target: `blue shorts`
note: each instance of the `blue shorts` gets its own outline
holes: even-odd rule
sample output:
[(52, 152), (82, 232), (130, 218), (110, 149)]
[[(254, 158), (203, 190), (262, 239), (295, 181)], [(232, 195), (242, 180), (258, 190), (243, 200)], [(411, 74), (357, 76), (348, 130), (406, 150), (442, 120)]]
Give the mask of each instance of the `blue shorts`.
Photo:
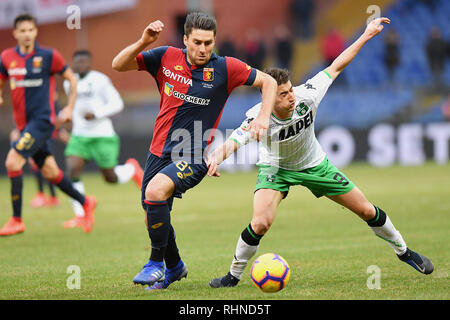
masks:
[(31, 120), (21, 132), (21, 134), (18, 140), (10, 143), (12, 148), (13, 148), (25, 158), (32, 157), (40, 169), (44, 163), (47, 156), (51, 155), (51, 139), (54, 129), (54, 125), (45, 120)]
[(170, 201), (170, 208), (174, 197), (181, 198), (183, 193), (197, 185), (201, 181), (208, 171), (208, 167), (204, 161), (200, 164), (189, 164), (188, 162), (181, 160), (174, 162), (170, 159), (160, 158), (149, 151), (145, 166), (142, 187), (141, 200), (144, 210), (147, 206), (144, 204), (146, 187), (152, 178), (158, 173), (166, 174), (175, 184), (175, 190)]

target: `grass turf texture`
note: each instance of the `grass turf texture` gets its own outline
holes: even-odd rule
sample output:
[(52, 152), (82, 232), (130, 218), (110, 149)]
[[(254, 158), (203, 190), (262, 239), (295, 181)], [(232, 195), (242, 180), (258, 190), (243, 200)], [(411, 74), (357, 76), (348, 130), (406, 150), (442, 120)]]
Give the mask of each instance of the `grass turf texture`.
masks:
[[(387, 243), (376, 237), (366, 224), (354, 214), (325, 198), (317, 199), (307, 190), (301, 187), (292, 188), (287, 199), (282, 202), (272, 228), (262, 240), (257, 256), (269, 252), (278, 253), (288, 261), (292, 269), (290, 282), (284, 290), (274, 294), (263, 294), (251, 283), (248, 266), (241, 282), (234, 288), (211, 289), (207, 284), (211, 278), (224, 275), (228, 271), (238, 237), (251, 218), (253, 189), (257, 172), (230, 174), (223, 173), (221, 178), (205, 178), (202, 183), (185, 195), (183, 200), (175, 200), (172, 217), (182, 258), (189, 267), (188, 278), (173, 284), (166, 290), (155, 292), (145, 291), (143, 286), (135, 286), (131, 281), (148, 259), (150, 246), (140, 202), (140, 194), (132, 183), (116, 186), (106, 185), (98, 174), (85, 175), (83, 179), (88, 193), (97, 196), (96, 224), (91, 234), (84, 234), (81, 229), (63, 229), (62, 222), (72, 217), (72, 211), (67, 199), (59, 192), (63, 204), (56, 208), (31, 209), (29, 203), (35, 191), (35, 181), (30, 177), (25, 177), (24, 202), (24, 219), (27, 229), (24, 234), (0, 238), (0, 299), (219, 299), (223, 300), (246, 299), (449, 299), (449, 292), (450, 165), (440, 166), (431, 163), (421, 167), (404, 167), (376, 168), (363, 164), (355, 164), (343, 170), (365, 194), (370, 201), (384, 209), (403, 236), (409, 247), (429, 257), (435, 265), (434, 274), (427, 276), (420, 274), (405, 263), (399, 261)], [(3, 195), (0, 200), (0, 224), (4, 224), (10, 216), (9, 179), (2, 177), (0, 183)], [(366, 283), (369, 275), (366, 268), (376, 264), (381, 270), (381, 290), (368, 290)], [(81, 268), (81, 289), (69, 290), (66, 285), (69, 275), (66, 270), (72, 264)]]

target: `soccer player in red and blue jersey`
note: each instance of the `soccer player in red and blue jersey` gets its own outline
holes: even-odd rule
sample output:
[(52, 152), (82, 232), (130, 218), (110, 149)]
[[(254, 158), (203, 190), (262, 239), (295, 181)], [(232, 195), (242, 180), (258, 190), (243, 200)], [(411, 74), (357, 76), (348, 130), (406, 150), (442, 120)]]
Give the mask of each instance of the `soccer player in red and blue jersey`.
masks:
[[(23, 232), (25, 228), (22, 218), (22, 192), (23, 186), (22, 169), (28, 158), (32, 157), (46, 179), (56, 185), (69, 196), (79, 201), (84, 207), (87, 217), (83, 226), (84, 232), (91, 232), (94, 211), (96, 204), (96, 198), (89, 196), (84, 196), (77, 191), (59, 168), (50, 150), (50, 140), (57, 121), (66, 122), (71, 120), (76, 94), (76, 79), (72, 71), (66, 64), (60, 53), (56, 49), (41, 47), (36, 41), (37, 33), (36, 18), (26, 13), (15, 18), (13, 34), (17, 42), (17, 46), (3, 51), (0, 56), (0, 106), (3, 102), (1, 91), (5, 81), (9, 79), (13, 108), (13, 115), (16, 126), (20, 131), (19, 139), (12, 142), (5, 163), (8, 175), (11, 181), (11, 196), (13, 211), (13, 215), (0, 232), (0, 236), (7, 236)], [(68, 98), (68, 104), (57, 116), (55, 112), (54, 100), (55, 88), (54, 74), (60, 74), (71, 83), (71, 93)]]
[(218, 56), (213, 53), (216, 33), (216, 22), (213, 16), (203, 13), (196, 12), (188, 14), (184, 27), (184, 50), (168, 46), (157, 47), (148, 51), (142, 51), (149, 45), (156, 41), (164, 26), (159, 20), (149, 24), (138, 41), (122, 50), (113, 60), (113, 68), (118, 71), (141, 70), (148, 71), (156, 80), (161, 97), (160, 110), (155, 123), (153, 138), (147, 158), (142, 185), (142, 204), (146, 213), (146, 223), (152, 247), (149, 261), (132, 281), (139, 284), (148, 284), (150, 289), (165, 289), (173, 282), (187, 276), (187, 267), (180, 258), (175, 239), (175, 233), (170, 221), (170, 213), (174, 197), (181, 198), (182, 194), (199, 183), (208, 171), (203, 155), (213, 137), (227, 99), (235, 87), (243, 85), (259, 87), (262, 93), (262, 110), (252, 123), (249, 129), (253, 136), (258, 140), (266, 133), (275, 99), (277, 84), (272, 77), (247, 65), (235, 58)]

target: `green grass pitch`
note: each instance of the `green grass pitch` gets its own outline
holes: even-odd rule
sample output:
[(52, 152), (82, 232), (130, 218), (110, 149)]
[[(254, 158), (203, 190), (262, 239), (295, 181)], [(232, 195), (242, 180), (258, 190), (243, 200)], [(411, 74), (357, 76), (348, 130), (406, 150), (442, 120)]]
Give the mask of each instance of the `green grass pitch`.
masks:
[[(140, 194), (133, 183), (115, 186), (107, 185), (98, 174), (85, 175), (83, 180), (88, 192), (98, 198), (95, 227), (90, 234), (84, 234), (81, 229), (64, 229), (61, 223), (73, 216), (69, 201), (59, 192), (62, 202), (58, 208), (33, 209), (28, 205), (35, 191), (35, 180), (26, 176), (24, 195), (24, 219), (27, 229), (22, 235), (0, 238), (0, 299), (219, 299), (223, 300), (252, 299), (449, 299), (450, 235), (450, 165), (441, 166), (430, 163), (420, 167), (404, 167), (376, 168), (363, 164), (355, 164), (342, 169), (365, 194), (370, 201), (384, 209), (411, 248), (428, 256), (435, 264), (435, 272), (428, 276), (420, 274), (397, 258), (388, 244), (375, 236), (365, 223), (354, 214), (325, 198), (317, 199), (303, 187), (292, 188), (287, 199), (281, 203), (274, 224), (262, 241), (257, 255), (269, 252), (278, 253), (286, 259), (292, 268), (291, 278), (287, 287), (276, 294), (263, 294), (251, 282), (248, 267), (240, 284), (234, 288), (212, 289), (207, 285), (210, 279), (224, 274), (228, 271), (238, 236), (251, 219), (253, 190), (256, 179), (256, 172), (229, 174), (223, 172), (221, 178), (206, 178), (195, 188), (186, 193), (183, 200), (175, 200), (172, 217), (182, 258), (189, 267), (188, 278), (172, 284), (169, 289), (157, 292), (146, 292), (143, 286), (134, 286), (132, 279), (149, 257), (150, 244), (144, 224), (144, 213), (140, 206)], [(0, 225), (4, 224), (10, 216), (9, 180), (1, 177), (0, 185), (3, 195), (0, 199)], [(373, 264), (381, 269), (380, 289), (369, 289), (366, 282), (371, 275), (367, 270)], [(81, 289), (68, 289), (67, 284), (70, 274), (66, 272), (71, 265), (79, 266)]]

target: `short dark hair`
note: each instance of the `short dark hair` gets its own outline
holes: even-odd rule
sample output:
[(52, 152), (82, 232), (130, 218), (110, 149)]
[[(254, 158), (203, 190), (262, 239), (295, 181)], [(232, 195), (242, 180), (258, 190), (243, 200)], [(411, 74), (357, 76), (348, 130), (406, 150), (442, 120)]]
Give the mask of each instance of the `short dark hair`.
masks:
[(80, 49), (82, 50), (78, 50), (73, 53), (72, 58), (75, 58), (77, 56), (88, 56), (90, 59), (92, 55), (90, 51), (85, 49)]
[(186, 36), (189, 36), (193, 29), (197, 29), (213, 31), (215, 37), (217, 28), (216, 25), (216, 21), (214, 17), (206, 13), (200, 12), (192, 12), (187, 15), (186, 20), (184, 26), (184, 32)]
[(281, 85), (287, 83), (290, 79), (290, 74), (289, 70), (285, 69), (277, 68), (267, 68), (267, 69), (263, 71), (268, 74), (274, 78), (277, 82), (277, 85)]
[(21, 22), (26, 21), (32, 21), (36, 26), (37, 24), (37, 20), (33, 15), (26, 13), (24, 14), (22, 14), (16, 17), (14, 21), (14, 29), (16, 29), (18, 24)]

